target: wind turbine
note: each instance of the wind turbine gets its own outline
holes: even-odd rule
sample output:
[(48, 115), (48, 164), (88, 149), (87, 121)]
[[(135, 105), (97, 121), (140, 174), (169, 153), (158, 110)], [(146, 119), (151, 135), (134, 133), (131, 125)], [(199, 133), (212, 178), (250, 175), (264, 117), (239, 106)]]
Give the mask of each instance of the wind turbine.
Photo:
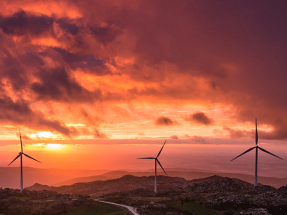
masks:
[(161, 149), (156, 157), (152, 157), (138, 158), (139, 159), (154, 159), (155, 161), (155, 181), (154, 188), (154, 192), (157, 193), (157, 163), (159, 164), (162, 169), (165, 173), (167, 176), (167, 174), (159, 161), (158, 158), (161, 153), (162, 150), (166, 142), (167, 141), (165, 141)]
[(21, 148), (21, 153), (20, 151), (18, 156), (16, 156), (16, 158), (7, 166), (9, 166), (16, 160), (20, 157), (21, 170), (19, 171), (21, 171), (20, 176), (20, 189), (22, 193), (23, 190), (23, 169), (22, 162), (23, 164), (22, 159), (22, 155), (24, 155), (29, 158), (38, 162), (41, 163), (41, 162), (31, 157), (23, 152), (23, 148), (21, 136), (21, 132), (20, 134), (20, 138)]
[(255, 118), (256, 131), (255, 134), (255, 142), (256, 146), (251, 148), (239, 155), (230, 161), (232, 161), (236, 159), (254, 149), (256, 149), (255, 167), (255, 179), (254, 186), (257, 186), (257, 175), (258, 159), (258, 149), (259, 149), (264, 152), (271, 155), (276, 157), (282, 160), (284, 160), (281, 157), (277, 156), (274, 154), (273, 154), (266, 150), (260, 147), (259, 148), (258, 140), (257, 123), (257, 118)]

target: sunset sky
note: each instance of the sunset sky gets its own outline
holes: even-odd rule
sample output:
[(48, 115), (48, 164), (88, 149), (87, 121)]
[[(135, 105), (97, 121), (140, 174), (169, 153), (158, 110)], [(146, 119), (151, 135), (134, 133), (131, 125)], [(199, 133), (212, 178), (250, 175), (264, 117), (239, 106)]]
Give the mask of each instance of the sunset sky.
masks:
[[(111, 169), (109, 162), (118, 163), (112, 168), (140, 168), (141, 161), (129, 166), (127, 161), (121, 165), (120, 161), (124, 156), (156, 155), (165, 139), (171, 145), (166, 147), (166, 167), (175, 167), (174, 163), (169, 165), (167, 160), (180, 159), (188, 152), (197, 152), (206, 155), (216, 152), (218, 156), (224, 154), (228, 162), (232, 157), (254, 145), (255, 118), (258, 117), (259, 142), (275, 153), (287, 160), (286, 142), (287, 132), (287, 2), (283, 0), (272, 1), (212, 0), (184, 0), (180, 1), (162, 0), (52, 0), (46, 1), (42, 0), (0, 0), (0, 166), (6, 166), (17, 154), (20, 149), (18, 132), (21, 131), (25, 148), (32, 157), (42, 157), (43, 165), (26, 162), (28, 166), (47, 167), (102, 169)], [(93, 158), (93, 163), (87, 162), (76, 166), (77, 161), (86, 157)], [(72, 154), (71, 160), (58, 162)], [(105, 155), (113, 159), (108, 162)]]

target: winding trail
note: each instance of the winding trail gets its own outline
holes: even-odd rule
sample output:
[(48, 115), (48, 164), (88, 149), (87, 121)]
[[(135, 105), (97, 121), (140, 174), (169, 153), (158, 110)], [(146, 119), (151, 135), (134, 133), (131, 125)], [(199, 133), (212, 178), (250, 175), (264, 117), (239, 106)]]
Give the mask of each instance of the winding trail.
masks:
[(126, 205), (116, 203), (112, 202), (104, 201), (96, 199), (93, 199), (98, 202), (99, 202), (113, 205), (126, 208), (127, 209), (134, 215), (139, 215), (134, 209), (133, 207)]

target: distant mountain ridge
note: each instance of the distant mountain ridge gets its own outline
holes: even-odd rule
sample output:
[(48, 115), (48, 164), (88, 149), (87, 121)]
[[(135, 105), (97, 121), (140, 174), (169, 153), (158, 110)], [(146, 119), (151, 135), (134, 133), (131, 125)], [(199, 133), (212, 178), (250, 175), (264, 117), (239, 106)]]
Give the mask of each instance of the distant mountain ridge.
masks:
[[(150, 176), (146, 177), (146, 176), (139, 177), (131, 175), (125, 175), (120, 178), (103, 181), (97, 181), (81, 183), (77, 183), (72, 185), (67, 185), (56, 187), (38, 184), (34, 184), (34, 185), (25, 189), (29, 190), (33, 190), (40, 191), (44, 190), (55, 191), (60, 193), (64, 193), (74, 195), (81, 195), (102, 196), (100, 195), (116, 192), (120, 192), (132, 190), (142, 189), (153, 190), (154, 182), (154, 177)], [(184, 187), (188, 186), (188, 181), (182, 178), (178, 177), (158, 176), (157, 178), (158, 183), (157, 184), (159, 189), (168, 187), (172, 188), (177, 187)]]
[[(36, 183), (51, 185), (65, 181), (72, 178), (80, 177), (84, 177), (102, 174), (109, 171), (105, 170), (88, 170), (66, 169), (58, 169), (54, 168), (44, 169), (27, 167), (23, 167), (24, 188), (30, 186)], [(0, 167), (0, 187), (4, 188), (8, 188), (19, 189), (20, 185), (20, 167)]]
[[(63, 194), (80, 195), (89, 195), (92, 197), (98, 197), (107, 194), (119, 192), (126, 192), (136, 190), (144, 190), (153, 191), (154, 181), (154, 176), (145, 176), (139, 177), (130, 175), (126, 175), (121, 177), (121, 178), (103, 181), (97, 181), (82, 183), (77, 183), (72, 185), (68, 185), (57, 187), (50, 186), (38, 184), (34, 184), (33, 186), (26, 188), (26, 190), (31, 190), (40, 191), (44, 190), (55, 191)], [(247, 182), (235, 178), (223, 177), (214, 175), (209, 177), (200, 179), (188, 180), (180, 177), (158, 176), (157, 181), (158, 191), (161, 192), (171, 190), (174, 192), (182, 192), (191, 186), (196, 187), (198, 184), (205, 185), (200, 187), (200, 189), (212, 189), (213, 191), (217, 189), (228, 189), (232, 190), (237, 189), (248, 189), (246, 190), (254, 189), (253, 185)], [(218, 184), (217, 186), (213, 186), (214, 184)]]
[[(49, 169), (41, 169), (28, 167), (24, 167), (24, 187), (30, 186), (36, 183), (43, 184), (51, 186), (56, 186), (71, 185), (75, 183), (90, 182), (99, 180), (103, 181), (107, 180), (120, 178), (125, 175), (144, 176), (154, 176), (154, 170), (140, 171), (129, 171), (123, 170), (119, 171), (101, 170), (81, 170), (57, 169), (53, 168)], [(168, 175), (174, 177), (181, 177), (189, 180), (201, 178), (205, 178), (210, 176), (217, 175), (224, 177), (236, 178), (252, 183), (254, 182), (254, 176), (245, 174), (235, 173), (228, 173), (214, 172), (206, 170), (191, 169), (177, 168), (179, 169), (169, 168), (166, 169)], [(20, 167), (0, 167), (0, 187), (5, 188), (9, 188), (18, 189), (20, 185)], [(287, 178), (283, 178), (267, 177), (259, 176), (259, 183), (272, 186), (278, 188), (287, 184)]]
[[(250, 183), (254, 183), (254, 176), (245, 174), (237, 173), (224, 173), (212, 172), (196, 170), (180, 169), (182, 171), (170, 171), (167, 169), (168, 176), (185, 178), (186, 180), (190, 180), (209, 177), (214, 175), (218, 175), (224, 177), (237, 178)], [(153, 176), (155, 172), (151, 171), (146, 171), (142, 172), (138, 171), (137, 172), (133, 171), (112, 171), (101, 174), (93, 176), (85, 177), (81, 177), (67, 180), (53, 185), (54, 186), (73, 185), (71, 184), (86, 182), (90, 182), (99, 180), (106, 181), (104, 180), (116, 179), (121, 177), (125, 175), (142, 176)], [(268, 185), (278, 188), (287, 184), (287, 178), (281, 178), (269, 177), (259, 176), (259, 181), (261, 184)]]

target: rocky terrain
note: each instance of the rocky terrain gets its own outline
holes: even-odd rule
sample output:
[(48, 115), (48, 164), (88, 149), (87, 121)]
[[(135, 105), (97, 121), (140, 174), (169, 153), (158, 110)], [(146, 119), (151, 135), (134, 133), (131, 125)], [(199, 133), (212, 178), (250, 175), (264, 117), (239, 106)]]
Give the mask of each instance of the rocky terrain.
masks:
[(20, 190), (11, 189), (7, 188), (4, 189), (0, 188), (0, 214), (3, 215), (75, 215), (96, 214), (94, 215), (103, 214), (109, 214), (128, 215), (129, 213), (127, 211), (117, 207), (96, 202), (95, 201), (84, 196), (79, 196), (75, 199), (70, 198), (70, 196), (66, 194), (62, 194), (52, 191), (32, 191), (24, 190), (21, 194)]
[(284, 186), (278, 189), (270, 186), (262, 185), (255, 187), (251, 184), (242, 180), (225, 177), (215, 176), (201, 179), (189, 180), (189, 181), (182, 178), (161, 176), (158, 177), (158, 194), (153, 194), (154, 177), (137, 177), (129, 175), (117, 179), (105, 181), (98, 181), (86, 183), (78, 183), (70, 186), (52, 187), (36, 184), (26, 190), (46, 190), (75, 195), (79, 194), (84, 195), (89, 195), (93, 198), (100, 197), (106, 200), (134, 206), (140, 214), (166, 214), (173, 211), (173, 214), (203, 214), (194, 212), (195, 208), (202, 208), (199, 210), (211, 210), (210, 214), (238, 214), (242, 215), (253, 214), (286, 214), (287, 208), (287, 187)]
[(252, 210), (261, 210), (253, 214), (268, 214), (268, 212), (272, 214), (286, 214), (287, 208), (287, 197), (286, 186), (276, 189), (270, 186), (260, 185), (262, 186), (255, 187), (251, 184), (236, 179), (217, 177), (212, 177), (212, 180), (206, 180), (199, 183), (195, 183), (186, 189), (186, 194), (192, 199), (203, 204), (207, 207), (215, 209), (219, 211), (225, 210), (233, 212), (229, 214), (235, 213), (237, 211), (242, 211), (238, 214), (250, 214)]

